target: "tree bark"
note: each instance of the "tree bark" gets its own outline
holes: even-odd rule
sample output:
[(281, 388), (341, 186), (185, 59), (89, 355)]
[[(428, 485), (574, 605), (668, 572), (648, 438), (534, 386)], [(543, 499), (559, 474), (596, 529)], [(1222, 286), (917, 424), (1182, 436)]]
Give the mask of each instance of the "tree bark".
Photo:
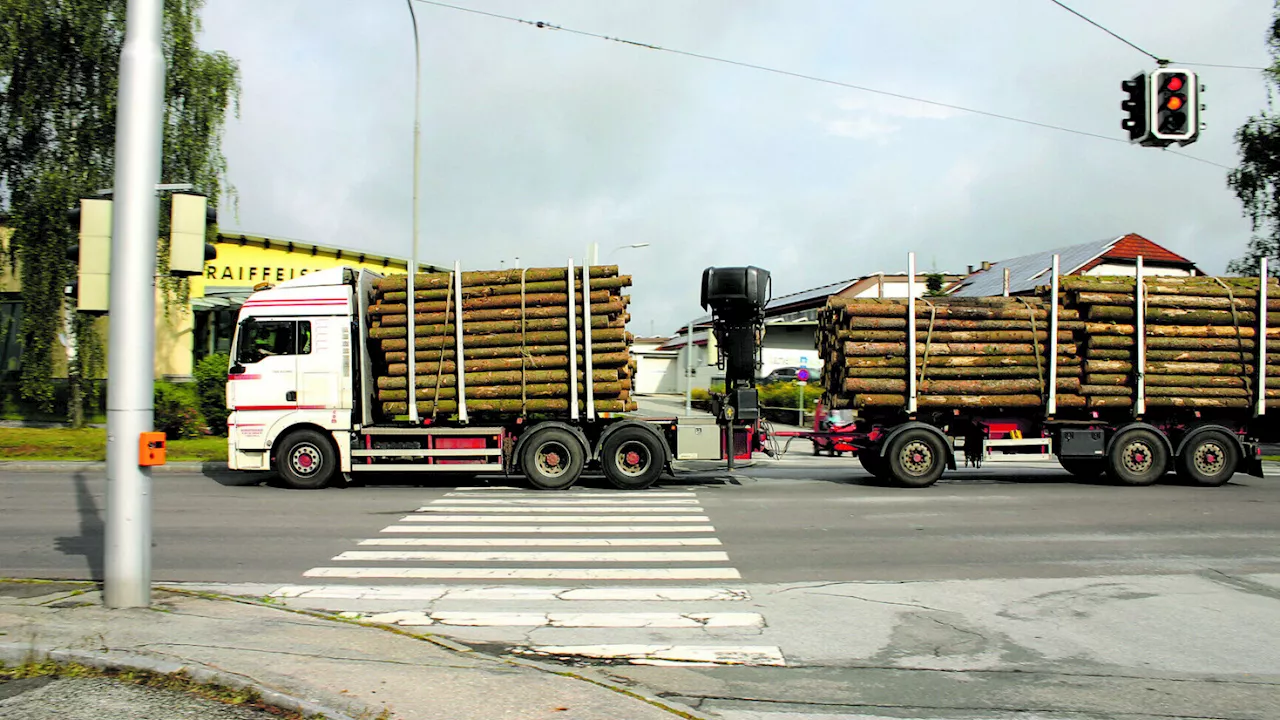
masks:
[[(518, 306), (483, 310), (463, 310), (462, 317), (464, 324), (473, 322), (506, 320), (517, 321), (521, 319), (522, 310)], [(404, 324), (408, 307), (404, 304), (370, 305), (369, 311), (370, 315), (378, 318), (383, 325)], [(563, 306), (543, 306), (539, 307), (526, 307), (523, 311), (525, 319), (558, 318), (567, 316), (567, 308)], [(593, 304), (591, 310), (593, 315), (618, 315), (626, 310), (627, 304), (620, 298), (615, 298), (605, 303)], [(415, 322), (422, 324), (442, 324), (452, 320), (457, 315), (452, 307), (448, 314), (441, 312), (415, 312)], [(399, 322), (390, 322), (389, 317), (399, 317)]]
[[(474, 348), (495, 347), (510, 347), (518, 350), (523, 345), (560, 345), (562, 349), (568, 346), (568, 333), (562, 331), (529, 332), (522, 337), (521, 333), (485, 335), (477, 335), (465, 340), (464, 357)], [(613, 342), (630, 342), (630, 335), (622, 328), (607, 328), (592, 330), (593, 344)], [(447, 348), (452, 348), (454, 344), (453, 338), (446, 336), (439, 336), (430, 338), (418, 336), (414, 345), (420, 349), (440, 349), (442, 344)], [(407, 338), (398, 338), (381, 340), (381, 347), (384, 351), (407, 350)], [(575, 335), (579, 344), (585, 337), (580, 329)]]
[[(566, 399), (533, 399), (523, 402), (519, 399), (501, 400), (468, 400), (467, 405), (469, 412), (489, 412), (518, 413), (524, 411), (531, 413), (562, 413), (568, 411), (570, 402)], [(596, 412), (633, 412), (639, 408), (634, 400), (596, 400), (594, 404)], [(416, 403), (420, 414), (429, 415), (436, 411), (447, 413), (457, 412), (457, 402), (452, 400), (438, 402), (420, 401)], [(383, 414), (394, 416), (408, 414), (408, 402), (382, 402)], [(580, 399), (580, 406), (585, 404)]]
[[(955, 356), (1000, 357), (1015, 355), (1035, 356), (1037, 348), (1029, 344), (981, 343), (933, 343), (927, 347), (930, 356)], [(901, 343), (844, 342), (844, 351), (845, 356), (906, 356), (906, 344)], [(1059, 344), (1059, 354), (1074, 355), (1077, 349), (1074, 344)], [(927, 345), (917, 342), (917, 357), (923, 357)], [(1040, 344), (1039, 351), (1042, 356), (1047, 355), (1048, 344)]]
[[(570, 386), (566, 383), (539, 383), (522, 387), (518, 385), (503, 385), (467, 387), (466, 392), (469, 403), (473, 399), (505, 399), (522, 397), (535, 398), (568, 398)], [(624, 396), (627, 391), (619, 381), (614, 383), (595, 383), (593, 387), (594, 395), (599, 398), (619, 399), (628, 399)], [(379, 389), (378, 394), (379, 401), (403, 401), (407, 399), (408, 389)], [(430, 401), (437, 398), (436, 388), (417, 388), (416, 399)], [(456, 387), (439, 387), (438, 400), (456, 400)], [(579, 382), (578, 389), (580, 397), (585, 397), (585, 386)]]
[[(467, 388), (498, 385), (508, 385), (560, 383), (567, 383), (569, 378), (568, 370), (543, 370), (523, 372), (517, 371), (497, 371), (466, 373), (465, 378)], [(443, 374), (439, 376), (416, 375), (416, 387), (421, 388), (443, 387), (456, 385), (456, 375)], [(376, 384), (379, 389), (402, 389), (407, 387), (407, 375), (387, 376), (376, 377)], [(594, 382), (618, 382), (620, 373), (615, 369), (593, 371), (592, 377)], [(577, 374), (578, 380), (582, 380), (586, 374), (580, 369)]]
[[(521, 320), (503, 320), (468, 323), (463, 323), (463, 336), (480, 335), (488, 335), (501, 333), (518, 334), (522, 331)], [(370, 328), (369, 335), (373, 339), (402, 338), (407, 336), (406, 316), (384, 316), (384, 320), (399, 320), (395, 325)], [(570, 322), (566, 316), (528, 320), (524, 321), (524, 331), (531, 333), (556, 330), (567, 330)], [(415, 324), (415, 336), (422, 337), (445, 335), (453, 338), (455, 331), (455, 325), (451, 323), (446, 325)], [(592, 315), (592, 328), (625, 328), (625, 322), (620, 319), (615, 320), (603, 315)], [(582, 318), (575, 318), (577, 327), (582, 327)]]
[[(464, 347), (464, 355), (469, 364), (472, 360), (499, 358), (517, 358), (521, 356), (534, 357), (553, 355), (567, 356), (567, 344), (557, 345), (533, 345), (522, 348), (518, 346), (498, 347)], [(433, 362), (441, 359), (454, 360), (456, 354), (451, 343), (443, 352), (437, 348), (419, 350), (416, 358), (418, 362)], [(629, 348), (625, 342), (593, 343), (593, 355), (622, 353), (627, 355)], [(386, 363), (407, 363), (407, 351), (401, 350), (384, 353)], [(583, 363), (584, 357), (579, 343), (578, 361)]]
[[(560, 280), (562, 285), (566, 278), (567, 268), (554, 268), (543, 268), (510, 269), (506, 270), (465, 272), (461, 273), (461, 283), (462, 287), (493, 285), (519, 285), (523, 276), (525, 282), (549, 281)], [(448, 289), (454, 281), (453, 274), (448, 272), (418, 273), (414, 277), (415, 291), (419, 289)], [(375, 280), (374, 289), (382, 291), (404, 291), (407, 286), (407, 274), (398, 274)], [(592, 266), (589, 273), (592, 278), (617, 277), (619, 266), (613, 265)], [(574, 267), (574, 278), (581, 277), (581, 267)]]

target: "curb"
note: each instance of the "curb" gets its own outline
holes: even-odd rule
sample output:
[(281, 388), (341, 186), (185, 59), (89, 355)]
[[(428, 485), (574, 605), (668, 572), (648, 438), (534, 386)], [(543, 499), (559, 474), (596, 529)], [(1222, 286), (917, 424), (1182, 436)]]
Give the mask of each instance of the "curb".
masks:
[[(243, 676), (187, 662), (158, 659), (130, 653), (95, 652), (52, 649), (38, 645), (0, 644), (0, 662), (19, 664), (36, 661), (73, 662), (101, 669), (135, 670), (167, 675), (184, 672), (196, 683), (214, 684), (236, 690), (250, 689), (258, 694), (265, 703), (301, 714), (306, 717), (321, 715), (328, 720), (359, 720), (356, 716), (282, 692), (267, 688)], [(371, 717), (381, 710), (367, 707), (359, 713), (358, 717)]]
[[(9, 461), (0, 463), (0, 471), (30, 472), (106, 471), (106, 463), (101, 461)], [(205, 472), (231, 472), (225, 462), (210, 462), (190, 461), (188, 462), (175, 462), (152, 467), (152, 473), (159, 474)]]

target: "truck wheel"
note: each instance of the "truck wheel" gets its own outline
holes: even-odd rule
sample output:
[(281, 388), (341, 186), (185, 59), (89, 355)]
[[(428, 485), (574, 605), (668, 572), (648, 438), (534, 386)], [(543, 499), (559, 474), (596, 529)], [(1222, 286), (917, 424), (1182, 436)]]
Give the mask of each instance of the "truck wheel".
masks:
[(541, 490), (560, 490), (569, 488), (579, 479), (585, 465), (585, 453), (578, 438), (568, 431), (561, 428), (552, 427), (541, 430), (534, 430), (534, 435), (525, 441), (520, 454), (520, 466), (525, 476), (534, 487)]
[(1164, 475), (1168, 467), (1169, 453), (1161, 437), (1151, 430), (1137, 428), (1123, 431), (1112, 441), (1107, 460), (1107, 473), (1120, 484), (1132, 486), (1145, 486), (1153, 484)]
[(1094, 480), (1102, 476), (1106, 470), (1106, 460), (1102, 458), (1059, 458), (1059, 462), (1065, 471), (1082, 480)]
[(941, 476), (944, 471), (946, 463), (945, 454), (947, 450), (945, 445), (936, 435), (926, 430), (917, 428), (908, 430), (894, 438), (884, 459), (887, 463), (889, 474), (894, 481), (906, 487), (921, 488), (933, 485)]
[(338, 474), (338, 465), (336, 453), (330, 441), (318, 431), (304, 429), (295, 431), (287, 435), (276, 447), (275, 454), (277, 472), (284, 484), (293, 489), (319, 489), (328, 486)]
[(1206, 487), (1218, 487), (1228, 482), (1236, 472), (1239, 462), (1239, 451), (1234, 439), (1219, 431), (1209, 431), (1196, 435), (1191, 442), (1186, 444), (1175, 461), (1176, 473), (1181, 478)]
[(863, 449), (858, 452), (858, 458), (863, 468), (869, 472), (874, 477), (881, 480), (885, 480), (889, 479), (887, 473), (887, 462), (879, 453), (877, 449)]
[(663, 444), (655, 434), (643, 428), (635, 427), (623, 427), (610, 434), (601, 447), (601, 467), (606, 477), (615, 487), (625, 490), (639, 490), (651, 486), (662, 474), (665, 463), (665, 450)]

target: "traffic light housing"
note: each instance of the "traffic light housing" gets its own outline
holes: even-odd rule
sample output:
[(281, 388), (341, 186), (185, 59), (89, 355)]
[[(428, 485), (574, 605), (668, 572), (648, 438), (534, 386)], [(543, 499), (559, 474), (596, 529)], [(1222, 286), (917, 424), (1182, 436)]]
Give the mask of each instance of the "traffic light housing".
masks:
[(1175, 143), (1186, 145), (1196, 141), (1200, 130), (1199, 110), (1199, 89), (1197, 75), (1189, 70), (1170, 68), (1161, 68), (1151, 73), (1149, 87), (1149, 100), (1148, 122), (1152, 144), (1163, 146)]
[(208, 204), (208, 199), (202, 195), (175, 193), (171, 199), (171, 212), (169, 258), (169, 273), (176, 276), (203, 275), (205, 263), (216, 258), (216, 247), (206, 242), (207, 227), (216, 224), (216, 208)]
[(76, 309), (83, 312), (100, 313), (108, 311), (111, 249), (112, 217), (112, 200), (82, 199), (79, 207), (69, 211), (69, 217), (78, 234), (78, 242), (68, 247), (68, 259), (77, 264), (77, 274), (66, 292), (76, 299)]
[(1126, 98), (1121, 104), (1121, 108), (1127, 112), (1127, 117), (1121, 122), (1122, 128), (1128, 131), (1130, 142), (1140, 142), (1146, 139), (1148, 135), (1148, 116), (1147, 109), (1148, 79), (1145, 73), (1138, 73), (1130, 79), (1121, 83), (1122, 90), (1126, 93)]

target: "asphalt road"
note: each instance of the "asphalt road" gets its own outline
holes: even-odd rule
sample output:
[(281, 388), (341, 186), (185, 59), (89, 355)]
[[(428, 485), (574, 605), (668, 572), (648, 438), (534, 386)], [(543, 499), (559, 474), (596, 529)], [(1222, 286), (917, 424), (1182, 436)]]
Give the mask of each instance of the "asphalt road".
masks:
[[(571, 662), (608, 663), (619, 678), (641, 682), (689, 704), (739, 720), (819, 718), (1280, 718), (1280, 479), (1239, 476), (1226, 487), (1210, 489), (1169, 484), (1143, 488), (1079, 484), (1050, 464), (999, 464), (959, 471), (932, 489), (912, 490), (879, 486), (850, 459), (790, 455), (730, 474), (713, 470), (685, 475), (652, 492), (618, 495), (596, 480), (556, 495), (480, 487), (394, 485), (299, 492), (196, 475), (155, 477), (155, 581), (193, 583), (225, 592), (274, 596), (293, 606), (342, 612), (446, 635), (481, 647)], [(102, 563), (103, 481), (71, 473), (5, 473), (0, 481), (0, 575), (100, 579)], [(624, 663), (621, 647), (653, 666)], [(710, 661), (751, 667), (687, 664)]]

